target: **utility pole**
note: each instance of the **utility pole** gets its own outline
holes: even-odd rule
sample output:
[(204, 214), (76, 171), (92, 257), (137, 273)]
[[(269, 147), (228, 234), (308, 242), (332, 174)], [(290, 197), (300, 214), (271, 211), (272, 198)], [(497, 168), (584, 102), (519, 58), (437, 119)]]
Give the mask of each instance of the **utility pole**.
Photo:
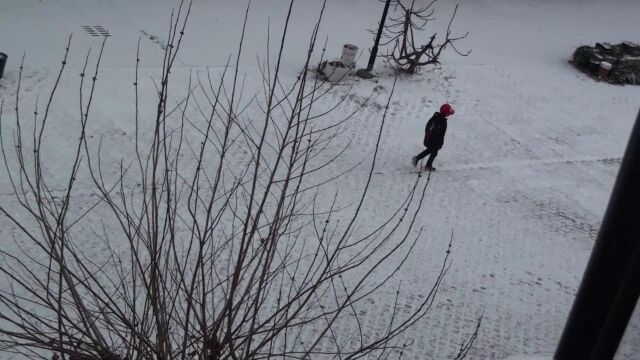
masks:
[(386, 1), (375, 40), (374, 45), (371, 50), (371, 52), (368, 63), (367, 68), (358, 70), (356, 73), (360, 77), (369, 79), (375, 77), (371, 72), (373, 68), (377, 55), (378, 49), (379, 44), (384, 27), (385, 22), (387, 17), (388, 10), (390, 6), (391, 0), (386, 0)]
[(640, 295), (640, 224), (638, 216), (640, 212), (640, 113), (639, 113), (628, 143), (601, 227), (573, 305), (555, 354), (554, 360), (568, 360), (573, 359), (590, 360), (613, 359)]

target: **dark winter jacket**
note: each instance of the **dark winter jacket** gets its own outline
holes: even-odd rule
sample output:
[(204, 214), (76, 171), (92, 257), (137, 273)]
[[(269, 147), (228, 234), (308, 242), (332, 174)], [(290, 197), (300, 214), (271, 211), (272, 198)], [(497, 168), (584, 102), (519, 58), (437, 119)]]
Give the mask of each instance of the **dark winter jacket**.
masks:
[(427, 148), (434, 149), (441, 149), (443, 145), (444, 141), (445, 134), (447, 129), (447, 119), (440, 112), (436, 112), (427, 123), (425, 129), (425, 133), (424, 144)]

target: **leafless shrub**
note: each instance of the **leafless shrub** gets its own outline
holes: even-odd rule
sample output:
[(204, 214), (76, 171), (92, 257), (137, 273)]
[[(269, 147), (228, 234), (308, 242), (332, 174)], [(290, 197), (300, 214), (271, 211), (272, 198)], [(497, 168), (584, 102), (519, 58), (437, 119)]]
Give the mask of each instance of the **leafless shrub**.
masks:
[[(366, 235), (354, 230), (361, 219), (376, 165), (376, 159), (393, 89), (380, 120), (375, 148), (356, 204), (346, 209), (339, 208), (338, 194), (327, 199), (327, 188), (337, 177), (318, 176), (350, 146), (331, 152), (352, 112), (336, 122), (327, 121), (328, 110), (316, 111), (317, 103), (332, 87), (307, 74), (322, 13), (311, 37), (307, 59), (295, 83), (286, 86), (279, 77), (292, 0), (276, 60), (267, 58), (262, 70), (264, 94), (253, 101), (263, 111), (262, 118), (246, 118), (238, 66), (244, 38), (244, 26), (234, 67), (227, 66), (216, 83), (211, 73), (190, 79), (187, 94), (174, 103), (170, 99), (173, 64), (180, 48), (192, 3), (183, 2), (172, 17), (150, 132), (140, 110), (139, 79), (140, 45), (135, 68), (135, 155), (118, 163), (115, 176), (104, 156), (102, 139), (96, 146), (87, 135), (104, 43), (91, 71), (89, 53), (80, 77), (78, 127), (68, 142), (75, 146), (63, 189), (54, 189), (43, 170), (48, 162), (42, 140), (46, 135), (49, 111), (66, 68), (69, 45), (43, 114), (35, 110), (33, 140), (25, 132), (20, 107), (20, 81), (16, 93), (14, 134), (0, 133), (3, 158), (18, 208), (0, 203), (0, 212), (15, 226), (17, 253), (1, 248), (0, 270), (10, 286), (0, 291), (0, 343), (4, 351), (14, 351), (32, 358), (84, 360), (165, 359), (358, 358), (371, 355), (382, 358), (403, 353), (400, 335), (430, 311), (442, 280), (449, 267), (450, 244), (432, 288), (410, 314), (399, 314), (400, 288), (385, 330), (376, 334), (362, 326), (357, 307), (390, 283), (421, 236), (414, 228), (430, 180), (416, 179), (398, 208)], [(84, 170), (98, 199), (89, 205), (76, 198), (78, 178)], [(86, 254), (86, 244), (100, 242), (105, 249), (97, 259)], [(338, 328), (348, 326), (351, 337), (341, 337)], [(13, 146), (6, 142), (13, 135)]]
[(430, 34), (429, 39), (426, 43), (415, 37), (425, 31), (427, 24), (434, 19), (435, 10), (433, 6), (437, 0), (433, 0), (423, 7), (415, 8), (415, 0), (411, 0), (411, 4), (407, 6), (404, 1), (398, 0), (394, 2), (400, 9), (400, 16), (389, 19), (389, 24), (385, 26), (389, 39), (383, 45), (394, 44), (393, 50), (384, 56), (409, 74), (414, 74), (420, 66), (438, 64), (443, 51), (449, 46), (458, 54), (462, 56), (468, 56), (471, 51), (461, 52), (456, 49), (455, 42), (468, 37), (468, 32), (461, 36), (453, 37), (451, 27), (459, 6), (456, 5), (447, 27), (444, 40), (440, 43), (436, 42), (437, 33)]

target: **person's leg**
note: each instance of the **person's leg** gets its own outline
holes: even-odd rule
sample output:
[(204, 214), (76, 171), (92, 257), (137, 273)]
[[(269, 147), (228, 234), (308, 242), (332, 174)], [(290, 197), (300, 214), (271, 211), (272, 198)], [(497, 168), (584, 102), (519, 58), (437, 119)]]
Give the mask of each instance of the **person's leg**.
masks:
[(428, 148), (423, 151), (424, 152), (419, 153), (416, 157), (417, 160), (420, 160), (430, 154), (432, 150)]
[(434, 150), (431, 154), (427, 162), (426, 167), (432, 168), (433, 162), (437, 155), (438, 151), (439, 150)]

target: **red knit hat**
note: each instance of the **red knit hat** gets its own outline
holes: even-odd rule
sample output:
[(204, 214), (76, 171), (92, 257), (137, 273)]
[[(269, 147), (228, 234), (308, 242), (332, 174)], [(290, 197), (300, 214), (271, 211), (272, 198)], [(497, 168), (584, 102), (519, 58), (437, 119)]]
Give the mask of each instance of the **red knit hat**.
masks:
[(453, 115), (455, 112), (454, 110), (449, 104), (445, 103), (440, 108), (440, 113), (445, 116)]

